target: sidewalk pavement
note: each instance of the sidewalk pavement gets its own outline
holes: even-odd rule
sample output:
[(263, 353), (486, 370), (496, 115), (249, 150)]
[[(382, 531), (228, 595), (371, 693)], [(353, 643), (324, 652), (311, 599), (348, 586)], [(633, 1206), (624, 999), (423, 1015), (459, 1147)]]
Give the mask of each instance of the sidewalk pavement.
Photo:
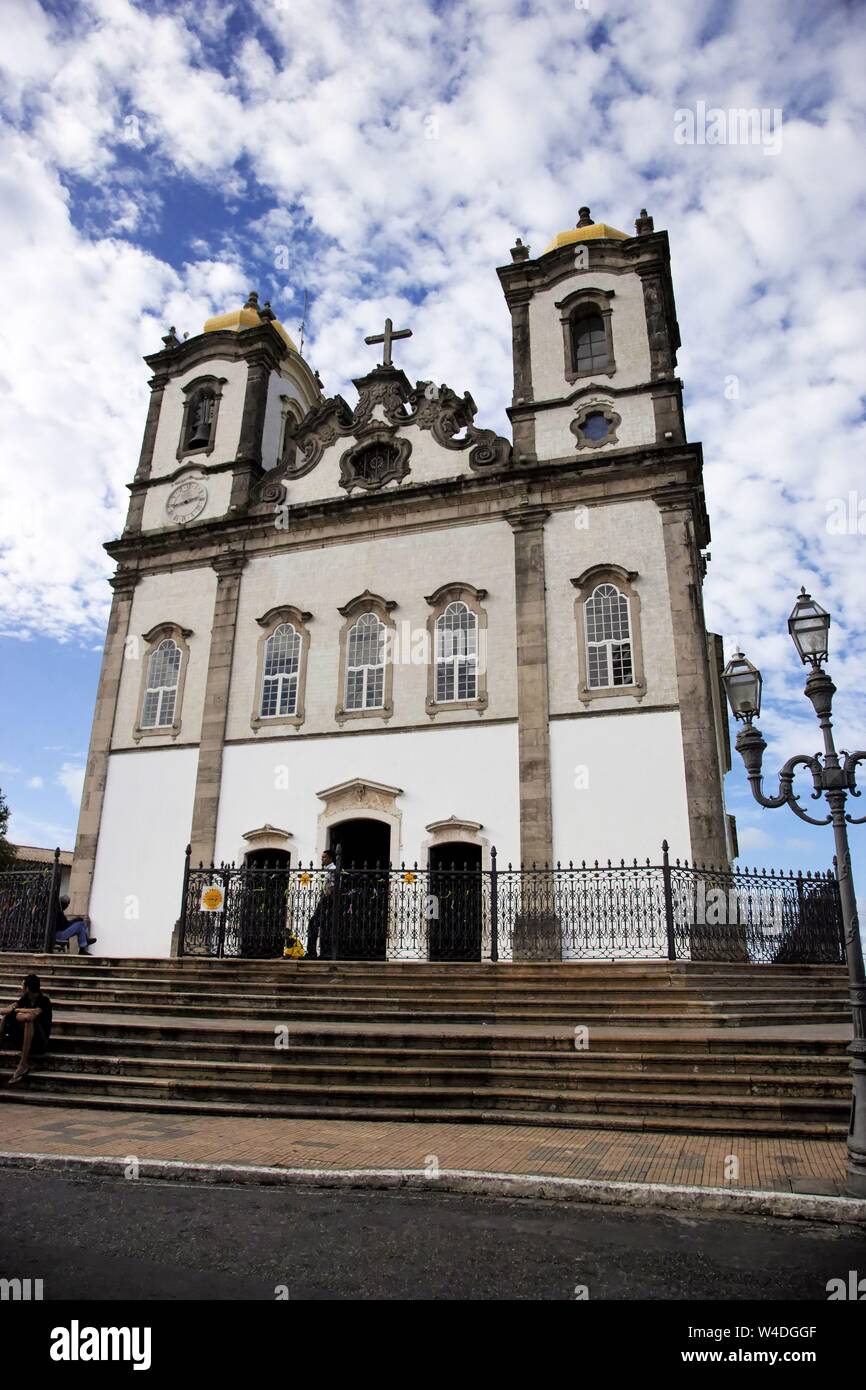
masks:
[(866, 1220), (866, 1202), (838, 1201), (845, 1196), (845, 1144), (833, 1141), (689, 1135), (533, 1126), (220, 1117), (14, 1103), (3, 1104), (0, 1167), (64, 1168), (82, 1175), (90, 1167), (102, 1172), (124, 1171), (134, 1161), (141, 1165), (140, 1176), (205, 1181), (293, 1181), (316, 1185), (393, 1186), (451, 1176), (456, 1181), (439, 1183), (442, 1188), (510, 1195), (556, 1196), (628, 1204), (735, 1210), (846, 1220)]

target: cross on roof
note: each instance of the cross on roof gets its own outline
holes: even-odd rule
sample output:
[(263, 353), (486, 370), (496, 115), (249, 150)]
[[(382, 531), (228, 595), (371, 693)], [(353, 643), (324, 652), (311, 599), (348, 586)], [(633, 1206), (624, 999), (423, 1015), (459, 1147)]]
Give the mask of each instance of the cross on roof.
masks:
[(384, 343), (382, 366), (388, 367), (392, 366), (391, 344), (393, 340), (402, 339), (412, 336), (412, 330), (407, 329), (394, 331), (391, 318), (386, 318), (384, 333), (365, 337), (365, 343), (370, 345)]

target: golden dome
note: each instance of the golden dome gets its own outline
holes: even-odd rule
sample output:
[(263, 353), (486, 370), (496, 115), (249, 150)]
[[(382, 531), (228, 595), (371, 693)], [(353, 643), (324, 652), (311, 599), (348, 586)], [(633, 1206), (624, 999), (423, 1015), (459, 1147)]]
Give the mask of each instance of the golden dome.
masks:
[(258, 305), (258, 296), (256, 292), (251, 292), (246, 303), (240, 308), (210, 317), (204, 324), (203, 332), (229, 331), (239, 332), (249, 328), (261, 326), (263, 322), (269, 322), (282, 338), (290, 350), (297, 352), (297, 347), (283, 326), (276, 318), (270, 309), (270, 304), (267, 300), (262, 310)]
[(542, 254), (546, 254), (563, 246), (595, 239), (609, 239), (620, 240), (629, 239), (628, 234), (604, 223), (596, 223), (591, 220), (589, 207), (579, 209), (579, 221), (575, 227), (560, 233), (553, 239)]

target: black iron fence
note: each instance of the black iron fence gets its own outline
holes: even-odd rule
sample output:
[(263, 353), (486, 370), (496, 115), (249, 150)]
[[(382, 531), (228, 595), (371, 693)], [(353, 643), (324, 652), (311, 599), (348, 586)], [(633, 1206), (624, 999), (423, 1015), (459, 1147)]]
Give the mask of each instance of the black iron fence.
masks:
[(55, 855), (53, 864), (37, 869), (16, 869), (0, 872), (0, 950), (26, 952), (52, 950), (54, 941), (54, 929), (59, 890), (60, 871), (58, 850)]
[(731, 872), (670, 861), (666, 842), (660, 862), (498, 868), (495, 849), (488, 867), (426, 868), (337, 864), (328, 869), (261, 865), (191, 867), (187, 851), (178, 939), (179, 954), (266, 958), (286, 955), (355, 960), (503, 961), (602, 959), (651, 959), (793, 963), (845, 963), (839, 888), (833, 872), (784, 874), (754, 869)]

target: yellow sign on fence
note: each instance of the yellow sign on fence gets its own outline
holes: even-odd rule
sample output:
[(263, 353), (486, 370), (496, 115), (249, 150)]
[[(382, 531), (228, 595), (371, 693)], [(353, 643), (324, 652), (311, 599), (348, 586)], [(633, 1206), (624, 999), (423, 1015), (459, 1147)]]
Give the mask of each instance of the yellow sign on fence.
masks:
[(201, 909), (207, 911), (217, 911), (221, 910), (224, 904), (224, 892), (221, 886), (215, 885), (211, 885), (206, 887), (202, 890), (200, 902)]

